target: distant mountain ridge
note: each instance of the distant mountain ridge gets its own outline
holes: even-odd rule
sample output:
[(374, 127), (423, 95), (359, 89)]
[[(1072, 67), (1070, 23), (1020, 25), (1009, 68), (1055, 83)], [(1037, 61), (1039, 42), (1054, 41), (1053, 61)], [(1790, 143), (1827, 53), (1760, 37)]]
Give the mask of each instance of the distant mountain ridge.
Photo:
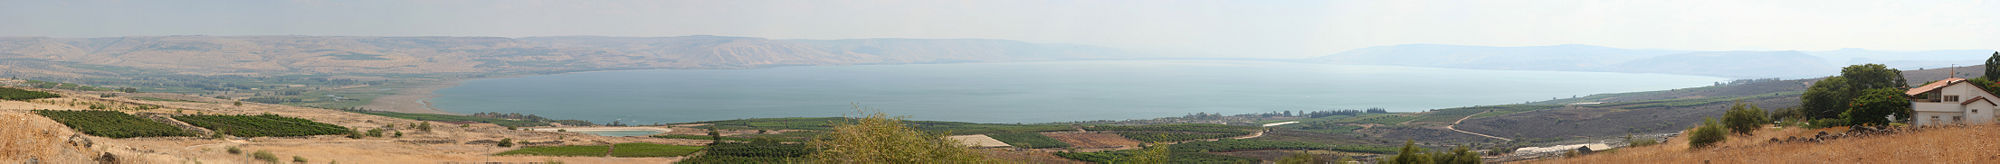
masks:
[(1738, 78), (1804, 78), (1828, 76), (1838, 72), (1838, 68), (1853, 64), (1880, 63), (1903, 69), (1911, 69), (1982, 63), (1993, 51), (1987, 50), (1887, 51), (1876, 51), (1856, 49), (1846, 49), (1831, 51), (1695, 51), (1628, 49), (1573, 44), (1548, 46), (1507, 47), (1424, 44), (1408, 44), (1362, 48), (1309, 59), (1309, 61), (1344, 64), (1387, 65), (1477, 69), (1575, 71), (1684, 74)]
[[(1076, 45), (1042, 44), (1003, 40), (957, 39), (860, 39), (838, 40), (777, 40), (749, 37), (706, 36), (652, 37), (607, 37), (585, 36), (510, 38), (494, 37), (362, 37), (340, 36), (148, 36), (143, 37), (81, 38), (13, 37), (0, 39), (0, 60), (55, 65), (79, 64), (113, 66), (204, 74), (391, 73), (515, 72), (554, 72), (615, 69), (650, 69), (661, 68), (686, 69), (745, 68), (793, 65), (832, 65), (1057, 60), (1077, 59), (1110, 59), (1130, 57), (1131, 53), (1109, 48)], [(86, 69), (51, 68), (50, 72), (91, 71)]]

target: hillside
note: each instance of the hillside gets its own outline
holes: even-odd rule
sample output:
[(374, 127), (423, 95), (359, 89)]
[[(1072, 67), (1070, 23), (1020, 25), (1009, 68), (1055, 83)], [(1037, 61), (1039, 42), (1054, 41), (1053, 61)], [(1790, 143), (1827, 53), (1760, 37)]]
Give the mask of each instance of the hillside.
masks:
[[(1991, 50), (1880, 51), (1857, 49), (1845, 49), (1830, 51), (1697, 51), (1628, 49), (1583, 45), (1505, 47), (1424, 44), (1410, 44), (1369, 47), (1336, 53), (1307, 60), (1343, 64), (1388, 65), (1479, 69), (1578, 71), (1684, 74), (1742, 78), (1809, 78), (1830, 75), (1827, 71), (1851, 64), (1886, 63), (1895, 68), (1909, 69), (1942, 67), (1980, 62), (1991, 54)], [(1789, 63), (1785, 64), (1767, 64), (1763, 63)]]
[[(651, 37), (540, 37), (525, 38), (475, 37), (355, 37), (333, 36), (157, 36), (153, 37), (73, 38), (18, 37), (0, 39), (0, 60), (10, 61), (112, 66), (203, 74), (247, 73), (268, 75), (281, 74), (316, 74), (516, 72), (659, 68), (740, 68), (787, 65), (821, 65), (1082, 59), (1112, 58), (1123, 53), (1113, 49), (1073, 45), (1050, 45), (1000, 40), (926, 39), (792, 40), (774, 40), (761, 38), (713, 36)], [(4, 75), (37, 75), (27, 71), (10, 71)], [(95, 72), (99, 71), (53, 68), (60, 72)]]

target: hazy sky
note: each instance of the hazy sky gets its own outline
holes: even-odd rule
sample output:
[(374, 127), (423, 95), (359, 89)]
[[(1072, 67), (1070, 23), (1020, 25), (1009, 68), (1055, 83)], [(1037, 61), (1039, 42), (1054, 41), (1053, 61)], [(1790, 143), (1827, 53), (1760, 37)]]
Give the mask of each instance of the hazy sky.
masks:
[(367, 36), (501, 36), (508, 37), (576, 35), (639, 36), (726, 35), (792, 39), (897, 38), (980, 38), (1097, 45), (1150, 52), (1215, 57), (1287, 58), (1310, 57), (1370, 46), (1422, 43), (1515, 46), (1586, 44), (1626, 48), (1705, 50), (1825, 50), (1843, 48), (1903, 50), (1948, 49), (1992, 49), (2000, 43), (2000, 1), (1705, 1), (1683, 0), (1655, 1), (1413, 1), (1391, 0), (1337, 1), (1175, 1), (1152, 0), (1118, 1), (1084, 0), (1045, 1), (1023, 0), (985, 1), (927, 0), (901, 1), (844, 1), (810, 0), (788, 1), (734, 0), (689, 1), (609, 0), (522, 1), (512, 0), (435, 0), (387, 1), (363, 0), (264, 0), (214, 1), (138, 0), (122, 1), (84, 0), (28, 1), (0, 0), (0, 36), (98, 37), (144, 35), (344, 35)]

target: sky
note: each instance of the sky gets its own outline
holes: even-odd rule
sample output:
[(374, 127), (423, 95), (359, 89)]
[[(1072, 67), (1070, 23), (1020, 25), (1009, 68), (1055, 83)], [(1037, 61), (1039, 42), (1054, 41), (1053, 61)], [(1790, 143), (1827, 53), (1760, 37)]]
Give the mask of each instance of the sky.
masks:
[(759, 0), (572, 0), (550, 1), (518, 0), (239, 0), (217, 1), (147, 0), (0, 0), (0, 36), (97, 37), (180, 35), (491, 36), (510, 37), (589, 35), (647, 37), (698, 35), (748, 36), (781, 39), (931, 38), (1005, 39), (1041, 43), (1085, 44), (1182, 57), (1257, 58), (1307, 58), (1358, 48), (1404, 44), (1450, 44), (1496, 46), (1527, 46), (1581, 44), (1626, 48), (1694, 50), (1826, 50), (1849, 48), (1889, 50), (1990, 49), (2000, 45), (2000, 1), (1859, 1), (1825, 0), (1724, 1), (1684, 0), (1642, 1), (1618, 0), (1590, 1), (1488, 0), (1442, 1), (1370, 0), (1352, 1), (1001, 0), (989, 1), (929, 0), (807, 0), (785, 1)]

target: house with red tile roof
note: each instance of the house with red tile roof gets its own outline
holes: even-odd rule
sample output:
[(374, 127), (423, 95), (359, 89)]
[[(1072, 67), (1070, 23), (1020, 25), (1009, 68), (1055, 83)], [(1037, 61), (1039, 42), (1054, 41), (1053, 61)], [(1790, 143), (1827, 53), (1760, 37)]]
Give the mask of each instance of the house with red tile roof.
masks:
[(1905, 91), (1905, 95), (1910, 96), (1912, 107), (1912, 116), (1913, 125), (1977, 124), (1985, 124), (1994, 122), (1997, 114), (1994, 110), (2000, 103), (1995, 103), (1994, 100), (2000, 100), (2000, 96), (1996, 96), (1990, 92), (1962, 78), (1948, 78)]

